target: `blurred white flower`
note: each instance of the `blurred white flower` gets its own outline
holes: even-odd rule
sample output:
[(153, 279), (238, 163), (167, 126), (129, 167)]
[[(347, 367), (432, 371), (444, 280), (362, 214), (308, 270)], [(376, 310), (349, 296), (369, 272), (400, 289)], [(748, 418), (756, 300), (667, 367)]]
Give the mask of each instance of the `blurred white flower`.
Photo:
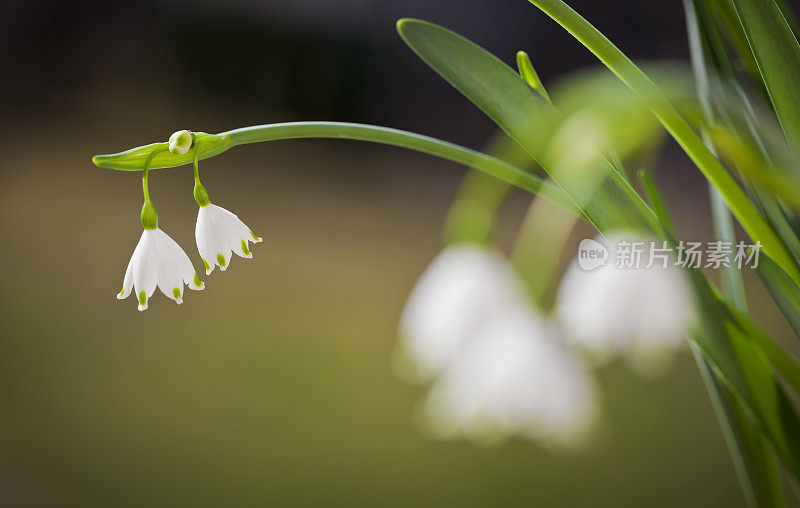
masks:
[[(556, 315), (567, 338), (574, 344), (586, 350), (601, 363), (617, 356), (624, 356), (640, 373), (652, 375), (662, 373), (674, 357), (674, 352), (684, 346), (684, 330), (692, 318), (694, 299), (686, 274), (670, 261), (665, 269), (659, 262), (647, 268), (648, 249), (642, 255), (642, 265), (637, 268), (619, 268), (614, 261), (617, 256), (615, 248), (623, 237), (628, 244), (638, 238), (611, 235), (607, 241), (601, 237), (596, 240), (607, 246), (610, 253), (607, 263), (592, 271), (581, 269), (577, 258), (568, 269), (560, 285), (556, 305)], [(651, 244), (645, 241), (645, 250)]]
[(205, 266), (207, 275), (213, 271), (215, 265), (225, 272), (229, 264), (233, 252), (244, 258), (252, 258), (252, 254), (249, 249), (249, 242), (257, 243), (262, 241), (262, 238), (256, 236), (236, 215), (225, 209), (216, 205), (209, 203), (199, 207), (195, 233), (197, 247)]
[(552, 324), (540, 317), (532, 307), (517, 306), (491, 316), (476, 332), (474, 339), (461, 350), (432, 387), (423, 407), (426, 426), (435, 436), (443, 438), (464, 437), (480, 441), (494, 440), (512, 434), (519, 434), (531, 439), (564, 446), (582, 444), (597, 416), (596, 391), (593, 379), (580, 359), (565, 347)]
[(494, 315), (506, 308), (519, 305), (525, 298), (517, 277), (506, 258), (497, 251), (474, 245), (457, 245), (448, 247), (429, 265), (411, 292), (400, 320), (400, 345), (395, 357), (395, 367), (401, 376), (417, 381), (428, 381), (441, 371), (476, 330)]
[(163, 294), (180, 305), (183, 300), (184, 283), (194, 290), (202, 290), (205, 286), (199, 279), (190, 260), (185, 252), (174, 240), (161, 230), (157, 228), (144, 230), (130, 260), (125, 273), (122, 290), (117, 296), (118, 300), (128, 297), (134, 287), (138, 303), (138, 309), (142, 311), (148, 308), (148, 301), (157, 286)]

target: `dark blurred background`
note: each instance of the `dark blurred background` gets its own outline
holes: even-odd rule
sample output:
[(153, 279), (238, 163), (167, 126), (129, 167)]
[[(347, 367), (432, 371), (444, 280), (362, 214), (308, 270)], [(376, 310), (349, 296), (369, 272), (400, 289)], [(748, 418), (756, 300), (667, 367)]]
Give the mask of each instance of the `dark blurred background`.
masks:
[[(118, 302), (114, 297), (141, 230), (139, 175), (94, 168), (89, 157), (168, 138), (178, 128), (216, 132), (247, 125), (296, 120), (334, 120), (372, 123), (411, 130), (479, 148), (494, 130), (490, 121), (422, 63), (397, 37), (394, 24), (399, 17), (421, 17), (457, 30), (512, 64), (516, 50), (527, 50), (545, 82), (596, 61), (580, 44), (525, 0), (283, 0), (75, 2), (29, 0), (4, 4), (0, 24), (3, 114), (0, 118), (0, 264), (0, 506), (678, 506), (744, 506), (734, 470), (695, 366), (685, 352), (667, 377), (644, 381), (619, 364), (600, 371), (605, 418), (593, 448), (561, 454), (517, 438), (495, 447), (430, 441), (417, 432), (412, 417), (420, 389), (402, 384), (389, 368), (397, 320), (410, 287), (441, 246), (440, 229), (465, 168), (394, 148), (349, 142), (304, 140), (246, 146), (200, 164), (212, 200), (240, 215), (265, 241), (254, 248), (255, 260), (235, 259), (229, 271), (206, 276), (207, 291), (189, 294), (180, 308), (156, 294), (147, 313), (138, 313), (133, 299)], [(686, 59), (688, 54), (681, 1), (573, 0), (569, 3), (635, 59)], [(704, 181), (673, 146), (666, 146), (658, 175), (684, 235), (700, 239), (711, 234)], [(177, 240), (196, 262), (190, 168), (154, 172), (150, 187), (163, 229)], [(530, 199), (517, 194), (503, 209), (502, 234), (510, 240)], [(786, 328), (773, 311), (756, 308), (754, 313), (768, 329), (783, 337)], [(750, 298), (763, 301), (764, 290), (753, 282)]]

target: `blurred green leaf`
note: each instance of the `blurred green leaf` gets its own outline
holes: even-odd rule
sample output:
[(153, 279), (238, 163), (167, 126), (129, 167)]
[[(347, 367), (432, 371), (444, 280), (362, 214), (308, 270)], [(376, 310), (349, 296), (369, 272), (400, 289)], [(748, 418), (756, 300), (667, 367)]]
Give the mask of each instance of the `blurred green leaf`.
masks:
[(785, 317), (794, 331), (796, 336), (800, 338), (800, 288), (797, 287), (784, 271), (779, 268), (771, 259), (765, 257), (759, 260), (757, 271), (762, 280)]
[(756, 423), (750, 418), (742, 405), (726, 386), (717, 372), (713, 369), (700, 351), (693, 344), (692, 351), (727, 444), (744, 492), (747, 505), (754, 508), (771, 506), (778, 507), (783, 506), (780, 478), (780, 473), (774, 452), (763, 433), (759, 431)]
[[(455, 33), (429, 22), (413, 19), (403, 19), (398, 22), (398, 31), (405, 41), (418, 56), (495, 121), (508, 135), (528, 151), (542, 166), (600, 231), (619, 229), (646, 231), (657, 227), (657, 221), (646, 205), (619, 173), (605, 159), (592, 160), (595, 154), (599, 155), (594, 146), (582, 147), (585, 142), (581, 135), (593, 130), (592, 117), (573, 118), (574, 122), (563, 126), (561, 115), (513, 70), (487, 51)], [(556, 126), (572, 131), (562, 131), (561, 143), (550, 143), (558, 137), (553, 133)], [(585, 160), (576, 161), (568, 156), (583, 156), (581, 150), (589, 151)]]
[(750, 201), (748, 197), (716, 157), (708, 148), (693, 129), (646, 74), (638, 67), (607, 38), (591, 24), (561, 0), (529, 0), (556, 21), (592, 52), (634, 92), (647, 100), (652, 111), (671, 135), (680, 145), (706, 177), (722, 193), (730, 210), (752, 238), (761, 242), (765, 251), (800, 284), (800, 270), (778, 235)]
[(795, 153), (800, 153), (800, 89), (797, 85), (800, 81), (800, 46), (780, 7), (772, 0), (732, 0), (745, 34), (755, 58), (764, 83), (776, 113), (789, 143)]

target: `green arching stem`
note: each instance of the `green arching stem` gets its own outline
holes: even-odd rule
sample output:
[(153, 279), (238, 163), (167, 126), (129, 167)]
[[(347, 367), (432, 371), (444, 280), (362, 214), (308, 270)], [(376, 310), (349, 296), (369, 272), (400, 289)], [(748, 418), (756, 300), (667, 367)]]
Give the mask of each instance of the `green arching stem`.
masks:
[[(575, 205), (560, 188), (499, 159), (474, 150), (434, 138), (401, 130), (370, 125), (340, 122), (315, 122), (311, 121), (270, 124), (237, 129), (214, 135), (205, 134), (203, 138), (203, 150), (199, 150), (198, 161), (221, 153), (234, 146), (251, 143), (287, 139), (312, 138), (329, 138), (367, 141), (411, 149), (456, 162), (484, 172), (527, 191), (540, 194), (563, 206), (576, 210)], [(152, 150), (167, 147), (167, 143), (156, 143), (143, 147), (139, 147), (116, 154), (94, 156), (92, 160), (95, 166), (132, 171), (140, 171), (142, 167), (141, 159)], [(192, 162), (192, 157), (166, 154), (153, 159), (152, 169), (180, 166)]]
[(369, 141), (411, 149), (444, 158), (485, 172), (500, 179), (534, 193), (540, 193), (571, 209), (575, 208), (570, 199), (558, 188), (497, 158), (457, 145), (430, 137), (395, 129), (368, 125), (336, 122), (296, 122), (265, 125), (237, 129), (219, 134), (223, 139), (230, 141), (233, 146), (256, 142), (298, 138), (331, 138)]
[(604, 64), (636, 93), (651, 100), (650, 108), (665, 128), (680, 145), (707, 178), (721, 193), (730, 209), (751, 237), (763, 244), (765, 252), (800, 285), (800, 271), (783, 243), (769, 224), (759, 213), (739, 186), (716, 157), (711, 153), (697, 134), (652, 81), (623, 53), (607, 38), (585, 19), (561, 0), (529, 0), (563, 27), (601, 60)]

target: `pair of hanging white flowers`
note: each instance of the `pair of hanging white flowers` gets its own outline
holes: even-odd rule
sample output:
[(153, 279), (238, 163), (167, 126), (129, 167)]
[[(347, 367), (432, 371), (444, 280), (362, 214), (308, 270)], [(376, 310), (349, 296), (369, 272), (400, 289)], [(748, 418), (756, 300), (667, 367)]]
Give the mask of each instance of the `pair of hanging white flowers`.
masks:
[[(576, 259), (562, 279), (553, 315), (548, 317), (527, 301), (522, 282), (508, 259), (495, 249), (470, 245), (453, 245), (446, 248), (424, 272), (409, 297), (400, 322), (400, 345), (397, 366), (404, 378), (433, 385), (421, 406), (421, 422), (435, 437), (483, 440), (517, 434), (552, 445), (571, 446), (584, 443), (599, 412), (596, 384), (587, 364), (572, 347), (583, 351), (593, 360), (602, 361), (618, 356), (627, 359), (638, 372), (650, 375), (660, 373), (684, 342), (684, 329), (692, 319), (693, 299), (684, 273), (675, 268), (619, 269), (612, 263), (592, 271), (583, 271)], [(613, 252), (612, 244), (598, 237)], [(613, 240), (627, 235), (611, 235)]]
[[(179, 304), (183, 302), (184, 284), (194, 290), (202, 290), (205, 286), (196, 273), (189, 257), (175, 241), (158, 227), (158, 215), (149, 197), (148, 182), (149, 164), (155, 151), (146, 164), (143, 173), (144, 203), (141, 214), (141, 220), (144, 230), (127, 266), (121, 291), (117, 295), (118, 300), (127, 298), (133, 290), (137, 298), (139, 312), (148, 308), (148, 302), (157, 286), (166, 297)], [(208, 276), (217, 265), (224, 272), (228, 266), (233, 253), (244, 258), (253, 258), (249, 248), (249, 242), (257, 243), (261, 241), (235, 214), (210, 202), (209, 195), (199, 179), (196, 157), (194, 163), (194, 197), (199, 207), (195, 233), (196, 244)], [(185, 154), (196, 145), (194, 135), (189, 131), (184, 130), (173, 133), (169, 140), (169, 151), (175, 154)]]
[(528, 302), (519, 277), (508, 260), (497, 250), (474, 245), (453, 245), (445, 249), (426, 270), (410, 295), (400, 322), (401, 343), (396, 356), (396, 366), (404, 378), (421, 383), (432, 382), (431, 389), (420, 405), (420, 424), (436, 438), (467, 438), (483, 442), (496, 440), (511, 434), (519, 434), (531, 439), (564, 446), (578, 445), (584, 441), (597, 413), (595, 383), (587, 368), (562, 340), (557, 326)]

